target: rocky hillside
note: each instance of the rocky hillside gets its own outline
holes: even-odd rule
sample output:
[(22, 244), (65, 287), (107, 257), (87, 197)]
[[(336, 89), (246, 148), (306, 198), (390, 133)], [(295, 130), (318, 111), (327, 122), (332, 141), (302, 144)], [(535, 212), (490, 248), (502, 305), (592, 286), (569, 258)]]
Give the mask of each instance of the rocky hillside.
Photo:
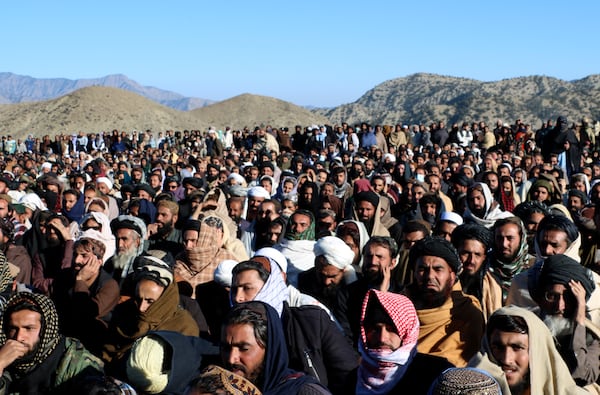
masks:
[(330, 109), (316, 109), (315, 112), (326, 117), (333, 123), (345, 121), (353, 124), (365, 121), (384, 124), (407, 123), (430, 123), (436, 120), (444, 120), (448, 123), (479, 120), (494, 122), (498, 119), (510, 122), (520, 118), (538, 127), (543, 119), (554, 119), (559, 115), (567, 115), (572, 121), (587, 115), (593, 119), (600, 119), (600, 75), (592, 75), (580, 80), (570, 82), (550, 77), (536, 76), (508, 79), (495, 82), (482, 82), (470, 79), (440, 76), (431, 74), (415, 74), (407, 77), (386, 81), (367, 92), (355, 102)]

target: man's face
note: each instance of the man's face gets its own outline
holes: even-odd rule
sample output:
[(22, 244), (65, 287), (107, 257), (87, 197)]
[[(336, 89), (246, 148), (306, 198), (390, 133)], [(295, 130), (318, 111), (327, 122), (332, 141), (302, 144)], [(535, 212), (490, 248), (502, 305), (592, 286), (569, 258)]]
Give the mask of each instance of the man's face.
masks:
[[(77, 199), (75, 195), (74, 195), (70, 193), (64, 195), (64, 206), (66, 211), (71, 211), (76, 203), (77, 203)], [(0, 200), (0, 202), (0, 207), (2, 204)], [(0, 214), (1, 216), (1, 211)]]
[(229, 216), (234, 220), (240, 219), (243, 211), (243, 206), (241, 202), (237, 201), (231, 201), (229, 205), (228, 212)]
[(546, 288), (539, 305), (543, 313), (547, 315), (562, 317), (574, 318), (573, 315), (577, 306), (577, 301), (569, 288), (562, 284), (549, 284)]
[(317, 256), (315, 259), (315, 267), (318, 281), (320, 286), (324, 288), (334, 288), (342, 283), (343, 275), (343, 270), (336, 267), (328, 263), (324, 256)]
[(9, 209), (8, 210), (9, 205), (7, 201), (6, 200), (0, 199), (0, 218), (6, 218), (8, 217)]
[(137, 285), (136, 290), (136, 299), (139, 312), (142, 313), (146, 312), (151, 306), (154, 303), (159, 299), (163, 292), (165, 288), (158, 284), (154, 281), (145, 279), (141, 279)]
[(412, 232), (406, 233), (403, 235), (401, 248), (404, 250), (409, 250), (417, 241), (422, 240), (425, 236), (423, 232), (421, 231), (414, 231)]
[(452, 241), (451, 240), (452, 233), (457, 226), (457, 224), (447, 221), (440, 221), (436, 230), (435, 235), (438, 236), (442, 237), (448, 241)]
[(519, 227), (515, 224), (511, 224), (509, 223), (496, 229), (495, 234), (495, 246), (498, 256), (502, 261), (507, 262), (512, 261), (516, 256), (519, 251), (521, 241), (521, 237), (519, 231)]
[(307, 202), (311, 202), (312, 200), (313, 192), (313, 188), (311, 187), (306, 187), (304, 188), (303, 189), (302, 194), (301, 196), (303, 200)]
[(494, 174), (488, 174), (486, 177), (485, 182), (489, 187), (492, 192), (497, 190), (499, 185), (498, 176)]
[(260, 205), (265, 199), (264, 197), (258, 197), (254, 196), (248, 198), (248, 211), (251, 213), (256, 214), (258, 210)]
[(173, 224), (177, 221), (177, 215), (173, 215), (167, 207), (161, 206), (157, 211), (156, 222), (159, 228), (163, 228), (169, 230), (173, 228)]
[(371, 185), (376, 193), (379, 193), (383, 191), (385, 187), (385, 183), (384, 180), (380, 179), (374, 179), (371, 183)]
[(335, 194), (334, 188), (331, 184), (327, 184), (322, 187), (321, 194), (323, 197), (333, 195)]
[(483, 193), (476, 189), (470, 191), (468, 197), (468, 201), (469, 207), (473, 213), (477, 216), (482, 217), (485, 212), (485, 208), (486, 202)]
[(195, 230), (186, 230), (183, 235), (183, 239), (184, 247), (186, 251), (189, 251), (196, 247), (198, 242), (199, 232)]
[(8, 324), (7, 333), (9, 339), (17, 341), (27, 346), (27, 355), (29, 355), (35, 351), (39, 342), (39, 337), (41, 330), (41, 315), (35, 311), (24, 309), (19, 311), (12, 313)]
[(532, 192), (532, 196), (533, 200), (536, 200), (542, 202), (548, 200), (549, 196), (548, 190), (545, 187), (539, 186), (534, 190)]
[(432, 307), (437, 307), (444, 303), (449, 296), (456, 279), (456, 275), (452, 270), (445, 260), (439, 257), (431, 256), (423, 256), (416, 261), (414, 276), (418, 287), (424, 300)]
[(159, 177), (155, 175), (153, 175), (150, 177), (150, 181), (149, 183), (152, 188), (155, 189), (155, 190), (160, 188), (161, 186), (161, 182)]
[(254, 384), (258, 383), (258, 379), (264, 368), (264, 361), (266, 351), (264, 347), (260, 345), (255, 336), (253, 326), (249, 324), (233, 324), (225, 327), (221, 339), (221, 357), (226, 368), (232, 372), (241, 376), (247, 379)]
[(88, 262), (95, 257), (92, 251), (87, 249), (82, 246), (80, 246), (75, 249), (73, 258), (74, 262), (73, 269), (78, 272), (85, 266), (86, 266)]
[(135, 236), (135, 231), (131, 229), (123, 228), (117, 230), (116, 233), (117, 250), (119, 255), (123, 254), (132, 253), (138, 249), (140, 242), (140, 238)]
[(458, 250), (459, 256), (461, 261), (463, 265), (463, 269), (465, 273), (471, 276), (475, 275), (481, 268), (486, 258), (486, 254), (485, 247), (480, 241), (476, 240), (464, 240)]
[(436, 192), (440, 190), (441, 188), (440, 178), (437, 176), (430, 176), (428, 179), (429, 183), (429, 187), (431, 192)]
[(287, 194), (291, 193), (294, 187), (294, 186), (293, 182), (285, 181), (287, 182), (284, 182), (282, 190), (283, 192), (283, 194)]
[(395, 263), (395, 259), (390, 256), (390, 250), (383, 245), (375, 244), (370, 244), (366, 247), (363, 259), (363, 272), (368, 278), (375, 279), (379, 276), (383, 275), (384, 269), (388, 268), (391, 270)]
[(492, 355), (497, 361), (506, 376), (507, 383), (511, 389), (519, 388), (528, 383), (529, 377), (529, 347), (528, 334), (505, 332), (497, 330), (493, 330), (490, 336), (489, 342)]
[(384, 323), (373, 323), (375, 324), (365, 323), (364, 325), (367, 347), (372, 350), (382, 350), (395, 351), (402, 346), (402, 339), (393, 325)]
[(564, 253), (568, 247), (569, 243), (567, 237), (567, 235), (564, 231), (552, 229), (554, 230), (548, 230), (542, 231), (538, 240), (539, 244), (540, 250), (543, 256), (548, 256), (560, 254)]
[(294, 214), (291, 218), (290, 224), (292, 232), (296, 234), (299, 234), (303, 232), (309, 228), (311, 223), (311, 220), (309, 216), (301, 214)]
[(357, 208), (357, 213), (360, 221), (364, 223), (369, 223), (373, 218), (375, 214), (376, 208), (370, 201), (363, 200), (358, 203)]
[(577, 211), (583, 208), (583, 204), (580, 197), (576, 196), (569, 196), (568, 202), (568, 206), (569, 210), (573, 211)]
[(272, 223), (274, 224), (270, 224), (268, 229), (267, 234), (268, 241), (274, 244), (277, 244), (283, 232), (283, 227), (281, 224), (277, 223)]
[(234, 297), (234, 302), (237, 304), (254, 300), (254, 299), (265, 283), (261, 278), (257, 270), (244, 270), (236, 275), (233, 279), (232, 283), (231, 292)]

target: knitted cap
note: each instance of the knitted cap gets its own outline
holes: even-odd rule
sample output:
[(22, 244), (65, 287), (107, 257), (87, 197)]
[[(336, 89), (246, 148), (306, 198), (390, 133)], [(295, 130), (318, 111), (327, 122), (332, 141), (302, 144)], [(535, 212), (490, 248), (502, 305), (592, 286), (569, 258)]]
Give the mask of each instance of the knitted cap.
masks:
[(161, 393), (166, 387), (168, 383), (168, 372), (163, 372), (165, 353), (165, 347), (168, 347), (160, 338), (151, 336), (146, 336), (137, 340), (133, 346), (126, 364), (126, 371), (129, 382), (135, 387), (151, 394)]
[(451, 368), (446, 370), (435, 380), (430, 389), (429, 395), (453, 395), (457, 394), (470, 395), (501, 395), (501, 390), (499, 385), (494, 378), (482, 370), (471, 368)]

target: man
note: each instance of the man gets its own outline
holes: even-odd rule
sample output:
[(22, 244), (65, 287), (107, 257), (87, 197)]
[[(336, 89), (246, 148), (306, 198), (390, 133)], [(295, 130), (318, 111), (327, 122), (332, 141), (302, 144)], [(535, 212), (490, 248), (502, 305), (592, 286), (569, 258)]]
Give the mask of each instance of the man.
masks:
[(32, 265), (31, 258), (27, 250), (24, 246), (14, 244), (15, 225), (10, 219), (0, 219), (0, 250), (6, 257), (7, 261), (19, 268), (19, 272), (15, 279), (19, 283), (28, 285), (31, 284), (31, 279)]
[(389, 237), (390, 233), (381, 222), (381, 217), (380, 196), (371, 191), (365, 191), (354, 195), (355, 210), (354, 219), (358, 220), (364, 224), (370, 236), (378, 236)]
[(0, 370), (3, 374), (0, 378), (0, 392), (5, 393), (21, 393), (36, 394), (59, 393), (75, 393), (80, 383), (88, 377), (104, 375), (102, 362), (85, 349), (77, 339), (62, 336), (59, 332), (59, 324), (58, 315), (52, 301), (44, 295), (24, 292), (17, 294), (10, 298), (3, 314), (2, 329), (6, 339), (0, 349)]
[(354, 253), (348, 245), (340, 238), (333, 236), (327, 236), (319, 239), (314, 245), (315, 263), (314, 267), (304, 272), (299, 274), (298, 285), (299, 290), (314, 297), (330, 309), (334, 308), (337, 298), (337, 294), (340, 288), (349, 285), (356, 280), (356, 274), (352, 265), (354, 258)]
[(484, 317), (487, 320), (492, 313), (502, 306), (502, 289), (494, 277), (489, 270), (490, 260), (490, 256), (489, 252), (492, 244), (492, 234), (490, 230), (482, 226), (475, 224), (464, 224), (457, 227), (452, 235), (452, 242), (458, 253), (463, 266), (463, 270), (459, 277), (461, 284), (464, 293), (475, 296), (481, 304)]
[(398, 253), (398, 248), (397, 244), (393, 238), (387, 237), (376, 236), (370, 238), (363, 248), (362, 253), (363, 258), (362, 271), (363, 277), (346, 287), (340, 289), (336, 305), (334, 309), (334, 314), (339, 321), (348, 338), (353, 339), (353, 344), (357, 344), (359, 338), (360, 310), (364, 297), (368, 290), (374, 288), (386, 292), (398, 292), (401, 288), (401, 284), (392, 281), (392, 270), (396, 264), (396, 257)]
[(400, 246), (400, 252), (398, 256), (398, 263), (394, 268), (392, 272), (393, 281), (400, 285), (407, 285), (413, 280), (413, 268), (408, 264), (408, 259), (410, 248), (418, 241), (426, 237), (431, 235), (431, 230), (428, 223), (422, 220), (409, 220), (402, 229), (402, 232)]
[(513, 214), (521, 219), (527, 231), (527, 241), (529, 248), (529, 253), (533, 255), (535, 254), (535, 247), (534, 238), (539, 224), (543, 218), (551, 213), (549, 208), (543, 203), (536, 201), (524, 201), (515, 207)]
[(347, 181), (347, 173), (345, 168), (341, 166), (335, 166), (331, 172), (331, 178), (334, 185), (334, 195), (345, 202), (352, 194), (352, 187)]
[(221, 247), (222, 243), (223, 222), (217, 217), (213, 216), (209, 216), (200, 221), (191, 219), (187, 221), (183, 229), (184, 250), (175, 257), (174, 274), (180, 278), (178, 285), (181, 291), (184, 287), (190, 289), (185, 293), (196, 299), (196, 286), (213, 280), (215, 270), (220, 263), (225, 260), (235, 260), (236, 258), (232, 253)]
[(478, 182), (469, 187), (467, 191), (467, 207), (465, 211), (465, 222), (474, 222), (486, 227), (487, 229), (492, 228), (496, 220), (512, 216), (512, 214), (501, 210), (497, 201), (493, 197), (488, 185), (484, 183)]
[(248, 256), (252, 256), (257, 249), (256, 243), (257, 231), (256, 227), (259, 216), (258, 212), (261, 205), (265, 200), (271, 198), (270, 194), (262, 187), (256, 186), (248, 189), (247, 200), (247, 211), (245, 220), (242, 220), (240, 224), (240, 239), (244, 245)]
[(530, 257), (528, 253), (528, 246), (526, 236), (526, 231), (521, 220), (516, 217), (509, 217), (509, 218), (498, 220), (492, 229), (494, 239), (493, 252), (493, 260), (490, 266), (490, 270), (502, 288), (503, 300), (506, 300), (513, 278), (521, 272), (530, 266)]
[(463, 224), (463, 218), (459, 214), (452, 212), (446, 211), (441, 213), (440, 218), (433, 230), (433, 235), (446, 239), (447, 241), (451, 241), (452, 234), (456, 227)]
[(182, 250), (183, 242), (181, 230), (174, 228), (177, 221), (179, 212), (179, 207), (177, 203), (169, 200), (161, 200), (156, 206), (156, 222), (152, 223), (147, 226), (148, 235), (149, 249), (158, 249), (169, 252), (174, 256), (178, 254)]
[(105, 263), (104, 267), (112, 276), (116, 280), (122, 285), (124, 280), (134, 269), (133, 263), (136, 258), (144, 253), (145, 249), (144, 241), (146, 237), (146, 224), (140, 219), (130, 215), (122, 215), (111, 221), (111, 229), (115, 237), (117, 250), (114, 256)]
[(443, 371), (453, 366), (443, 358), (417, 353), (417, 341), (419, 333), (419, 323), (417, 314), (413, 305), (409, 299), (402, 295), (386, 292), (382, 292), (372, 289), (366, 294), (361, 311), (361, 333), (359, 341), (359, 348), (362, 358), (358, 369), (356, 390), (356, 394), (427, 394), (431, 382)]
[(32, 262), (32, 285), (41, 292), (50, 295), (53, 281), (60, 271), (71, 266), (73, 254), (73, 239), (68, 228), (68, 219), (65, 217), (48, 212), (43, 215), (44, 219), (40, 219), (40, 229), (32, 228), (29, 232), (36, 233), (40, 232), (41, 244), (38, 240), (38, 251), (33, 251)]
[(294, 212), (289, 218), (284, 237), (280, 244), (273, 246), (285, 255), (289, 262), (287, 273), (287, 277), (290, 284), (297, 286), (298, 279), (298, 275), (314, 266), (314, 258), (315, 232), (316, 226), (314, 216), (310, 211), (299, 209)]
[(56, 302), (64, 334), (80, 339), (88, 349), (95, 353), (101, 351), (102, 345), (98, 340), (106, 328), (110, 313), (119, 301), (120, 292), (118, 283), (102, 268), (105, 247), (104, 243), (95, 237), (96, 231), (88, 230), (74, 244), (74, 259), (72, 267), (62, 272), (55, 282), (52, 298)]
[(307, 393), (328, 394), (329, 392), (322, 387), (311, 377), (288, 368), (288, 355), (283, 328), (276, 311), (270, 306), (265, 303), (256, 301), (240, 304), (232, 308), (223, 324), (221, 340), (221, 355), (225, 368), (243, 377), (258, 387), (263, 394), (287, 394), (291, 395)]
[(458, 367), (464, 367), (467, 362), (478, 350), (484, 327), (484, 320), (479, 302), (474, 296), (463, 294), (458, 277), (462, 269), (462, 264), (456, 250), (451, 243), (443, 239), (429, 236), (417, 242), (411, 249), (409, 256), (409, 262), (414, 268), (414, 282), (406, 288), (405, 293), (415, 305), (421, 326), (418, 344), (418, 352), (444, 357), (451, 363)]
[(600, 329), (586, 318), (586, 303), (589, 299), (595, 287), (590, 271), (566, 255), (559, 254), (545, 258), (544, 263), (529, 281), (529, 288), (534, 301), (538, 304), (540, 317), (548, 327), (559, 346), (558, 350), (567, 365), (572, 376), (578, 385), (584, 386), (596, 382), (600, 374), (600, 366), (598, 362), (600, 355)]
[(490, 373), (501, 385), (503, 394), (519, 395), (534, 394), (546, 394), (550, 395), (569, 394), (590, 394), (586, 390), (577, 386), (570, 374), (568, 368), (555, 347), (552, 335), (544, 324), (534, 313), (515, 306), (508, 306), (497, 310), (489, 319), (484, 340), (481, 349), (474, 358), (470, 361), (469, 365), (483, 370)]

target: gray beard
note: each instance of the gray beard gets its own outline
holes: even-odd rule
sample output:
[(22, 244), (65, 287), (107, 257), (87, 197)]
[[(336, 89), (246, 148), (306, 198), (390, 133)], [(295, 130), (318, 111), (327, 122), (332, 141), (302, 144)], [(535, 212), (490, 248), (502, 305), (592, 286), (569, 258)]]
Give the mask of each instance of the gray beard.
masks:
[[(132, 251), (125, 252), (120, 254), (118, 253), (113, 256), (112, 261), (114, 265), (115, 269), (123, 269), (131, 263), (133, 262), (133, 261), (137, 256), (137, 252), (134, 248)], [(131, 269), (131, 264), (130, 267)]]
[(572, 335), (574, 331), (575, 324), (571, 319), (563, 317), (551, 315), (545, 315), (543, 318), (544, 323), (548, 328), (553, 336), (557, 339)]

